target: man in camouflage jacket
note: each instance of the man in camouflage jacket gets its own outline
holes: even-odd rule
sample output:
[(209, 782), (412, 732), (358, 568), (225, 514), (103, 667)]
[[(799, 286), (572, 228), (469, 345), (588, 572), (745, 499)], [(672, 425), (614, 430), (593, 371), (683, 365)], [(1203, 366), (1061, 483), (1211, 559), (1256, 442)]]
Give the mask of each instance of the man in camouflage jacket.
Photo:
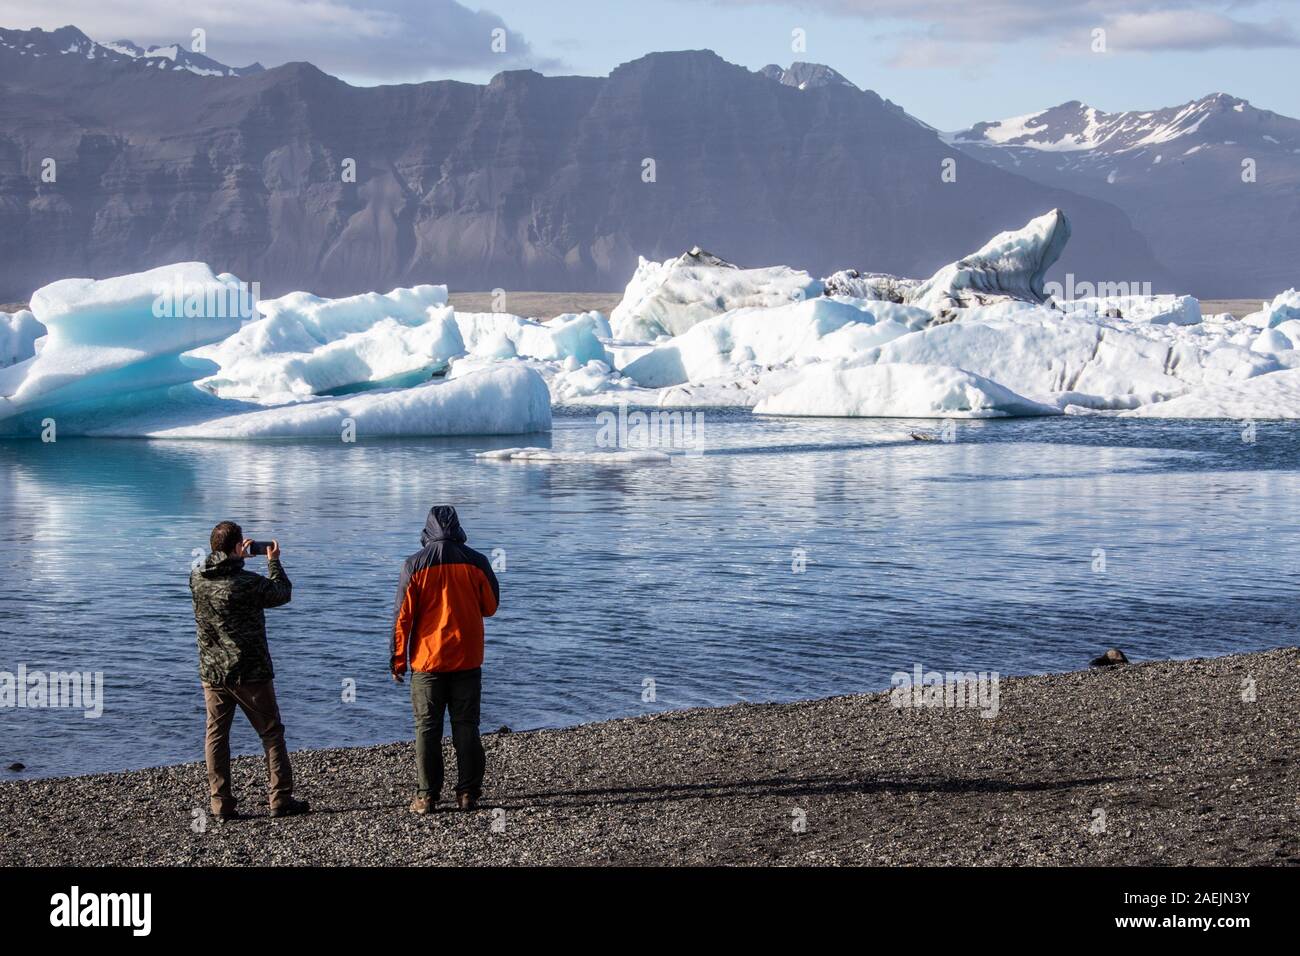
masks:
[(280, 563), (278, 543), (272, 542), (267, 550), (268, 578), (244, 569), (244, 558), (251, 545), (235, 522), (222, 522), (213, 529), (210, 540), (211, 551), (201, 566), (191, 570), (190, 581), (196, 624), (200, 676), (204, 691), (207, 713), (205, 753), (213, 814), (223, 821), (240, 817), (230, 785), (230, 732), (236, 707), (242, 710), (261, 739), (267, 757), (271, 816), (289, 816), (309, 811), (307, 802), (294, 799), (292, 770), (273, 684), (274, 673), (266, 635), (264, 610), (289, 603), (292, 586)]

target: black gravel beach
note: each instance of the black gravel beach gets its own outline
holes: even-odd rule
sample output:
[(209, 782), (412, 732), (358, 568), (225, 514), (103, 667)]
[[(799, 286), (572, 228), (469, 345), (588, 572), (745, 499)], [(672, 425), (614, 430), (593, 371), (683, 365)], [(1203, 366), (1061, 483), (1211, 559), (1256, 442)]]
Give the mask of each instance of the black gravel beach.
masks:
[(81, 777), (0, 782), (0, 865), (497, 864), (740, 864), (1003, 865), (1122, 864), (1295, 865), (1300, 863), (1299, 650), (1290, 648), (1205, 660), (1149, 662), (1081, 672), (1001, 680), (997, 717), (984, 718), (977, 709), (900, 709), (883, 693), (792, 703), (678, 711), (556, 730), (486, 735), (488, 786), (481, 810), (464, 814), (447, 806), (423, 819), (407, 813), (415, 769), (410, 742), (356, 749), (296, 752), (298, 790), (315, 808), (309, 817), (270, 820), (264, 808), (264, 770), (259, 757), (236, 760), (235, 783), (250, 819), (220, 824), (194, 815), (208, 806), (201, 764)]

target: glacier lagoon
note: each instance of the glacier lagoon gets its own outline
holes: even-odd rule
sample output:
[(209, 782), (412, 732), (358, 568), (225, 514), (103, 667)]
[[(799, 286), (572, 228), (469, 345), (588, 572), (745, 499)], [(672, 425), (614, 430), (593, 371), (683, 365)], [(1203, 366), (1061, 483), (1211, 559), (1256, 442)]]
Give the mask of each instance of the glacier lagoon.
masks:
[[(104, 672), (104, 714), (89, 720), (77, 709), (0, 709), (0, 768), (21, 761), (25, 776), (75, 774), (201, 760), (203, 716), (186, 575), (215, 520), (234, 517), (253, 536), (279, 538), (295, 591), (292, 605), (268, 615), (282, 709), (293, 749), (366, 744), (409, 737), (409, 698), (386, 674), (388, 625), (399, 562), (417, 547), (425, 511), (436, 501), (457, 505), (474, 546), (503, 560), (501, 612), (488, 625), (483, 728), (529, 729), (699, 705), (805, 698), (888, 688), (892, 673), (915, 667), (1017, 674), (1076, 669), (1107, 647), (1120, 646), (1133, 659), (1198, 656), (1293, 644), (1300, 529), (1287, 515), (1300, 487), (1300, 426), (1288, 422), (1193, 421), (1074, 417), (959, 422), (950, 442), (900, 440), (916, 421), (758, 417), (745, 409), (707, 410), (705, 453), (664, 462), (582, 460), (599, 449), (596, 410), (556, 409), (550, 436), (530, 436), (570, 461), (482, 460), (477, 453), (521, 445), (518, 436), (233, 442), (71, 438), (0, 441), (0, 520), (8, 544), (0, 553), (0, 670)], [(236, 721), (236, 752), (261, 753), (249, 728)]]

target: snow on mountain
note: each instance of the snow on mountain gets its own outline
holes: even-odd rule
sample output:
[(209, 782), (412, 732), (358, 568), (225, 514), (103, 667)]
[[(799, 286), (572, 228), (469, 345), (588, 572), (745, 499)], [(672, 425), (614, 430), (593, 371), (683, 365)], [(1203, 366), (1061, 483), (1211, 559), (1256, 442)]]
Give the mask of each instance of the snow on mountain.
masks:
[[(783, 85), (794, 87), (800, 90), (809, 90), (830, 87), (844, 87), (859, 93), (863, 91), (837, 71), (827, 65), (797, 61), (788, 68), (783, 68), (776, 64), (769, 64), (756, 72)], [(928, 131), (938, 132), (933, 127), (907, 112), (900, 106), (887, 99), (882, 99), (882, 105), (892, 113), (913, 123)]]
[(822, 64), (802, 62), (796, 61), (788, 68), (783, 68), (775, 64), (769, 64), (757, 72), (785, 85), (795, 87), (802, 90), (832, 86), (845, 86), (858, 91), (858, 87), (833, 68)]
[(228, 66), (201, 53), (191, 51), (178, 44), (145, 48), (129, 40), (118, 40), (101, 43), (91, 39), (75, 27), (67, 26), (51, 31), (38, 28), (28, 30), (0, 29), (0, 46), (19, 54), (36, 57), (55, 56), (77, 56), (90, 60), (135, 61), (152, 68), (173, 71), (184, 71), (206, 76), (240, 76), (262, 72), (264, 67), (257, 63), (238, 68)]
[(1260, 113), (1247, 103), (1224, 94), (1215, 94), (1180, 106), (1145, 112), (1107, 113), (1077, 101), (1071, 101), (1043, 111), (997, 121), (979, 123), (969, 129), (951, 134), (947, 137), (955, 146), (970, 143), (1018, 147), (1053, 152), (1097, 151), (1110, 154), (1158, 146), (1196, 133), (1212, 117), (1227, 110), (1241, 114), (1248, 108)]
[(1074, 100), (1036, 113), (977, 124), (965, 130), (943, 134), (944, 141), (977, 159), (1053, 187), (1081, 193), (1119, 205), (1151, 242), (1158, 258), (1180, 279), (1180, 285), (1205, 297), (1253, 297), (1300, 281), (1300, 235), (1293, 226), (1300, 213), (1300, 120), (1263, 110), (1238, 97), (1218, 92), (1182, 105), (1155, 110), (1109, 113)]

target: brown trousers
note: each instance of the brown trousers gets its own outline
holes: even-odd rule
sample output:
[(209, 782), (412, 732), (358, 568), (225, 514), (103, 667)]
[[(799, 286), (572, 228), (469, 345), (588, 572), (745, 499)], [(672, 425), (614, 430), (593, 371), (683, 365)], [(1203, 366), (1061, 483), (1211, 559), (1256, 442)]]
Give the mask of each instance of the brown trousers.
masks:
[(293, 787), (292, 770), (272, 681), (222, 685), (218, 687), (204, 685), (207, 720), (205, 753), (213, 814), (224, 814), (234, 809), (236, 802), (231, 790), (230, 777), (230, 733), (236, 706), (242, 710), (262, 742), (267, 762), (271, 809), (278, 809), (291, 799)]

